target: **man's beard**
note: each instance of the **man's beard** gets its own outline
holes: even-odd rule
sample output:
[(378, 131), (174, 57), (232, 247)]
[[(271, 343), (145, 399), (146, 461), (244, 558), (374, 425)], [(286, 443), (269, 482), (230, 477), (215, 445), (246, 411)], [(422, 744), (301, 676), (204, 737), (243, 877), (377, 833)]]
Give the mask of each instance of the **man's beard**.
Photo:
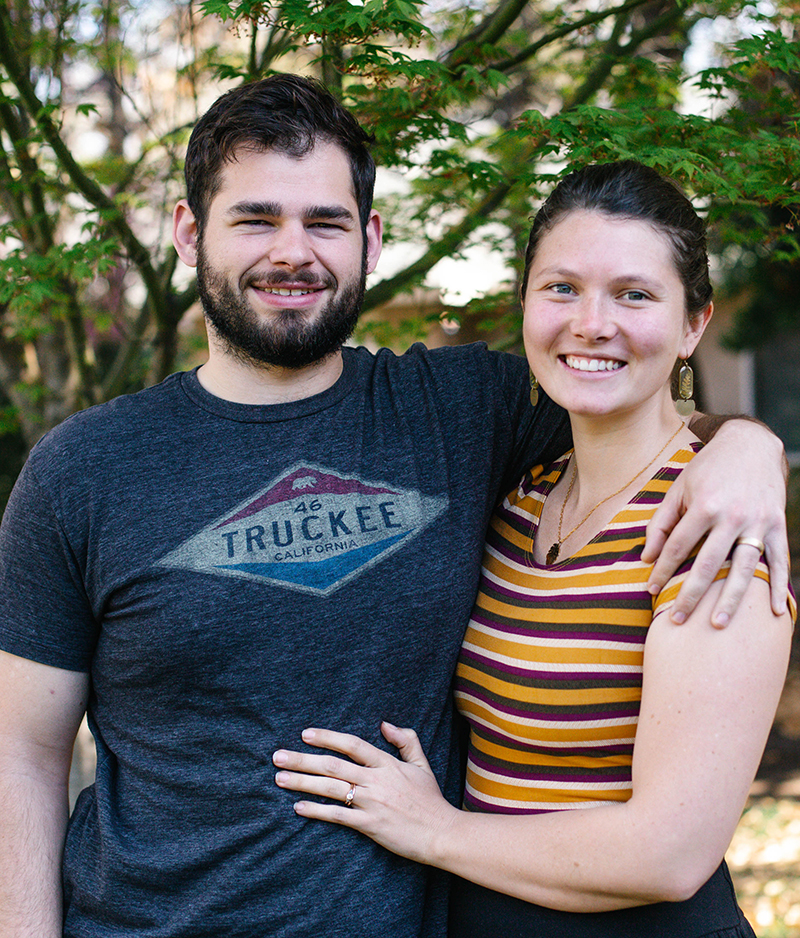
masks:
[[(201, 240), (197, 254), (197, 276), (198, 290), (205, 315), (229, 353), (245, 364), (269, 365), (298, 369), (324, 359), (337, 351), (352, 334), (360, 313), (366, 285), (366, 250), (358, 280), (347, 284), (315, 316), (311, 322), (306, 322), (303, 310), (287, 309), (273, 313), (271, 319), (261, 318), (249, 304), (243, 291), (250, 281), (277, 287), (290, 282), (295, 287), (301, 283), (318, 286), (321, 279), (303, 271), (291, 274), (275, 270), (266, 278), (255, 275), (241, 278), (239, 293), (234, 289), (222, 273), (214, 269), (209, 262)], [(336, 280), (330, 275), (322, 281), (326, 288), (336, 289)]]

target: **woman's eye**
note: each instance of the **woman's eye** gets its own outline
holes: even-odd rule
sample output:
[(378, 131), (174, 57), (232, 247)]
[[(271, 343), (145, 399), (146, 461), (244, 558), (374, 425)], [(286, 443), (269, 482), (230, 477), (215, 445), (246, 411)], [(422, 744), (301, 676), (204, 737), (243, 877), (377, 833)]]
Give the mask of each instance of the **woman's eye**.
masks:
[(570, 285), (563, 283), (558, 283), (552, 285), (551, 289), (558, 294), (567, 295), (571, 293), (572, 289)]
[(627, 300), (632, 301), (642, 301), (648, 299), (648, 295), (644, 292), (639, 290), (628, 290), (623, 295)]

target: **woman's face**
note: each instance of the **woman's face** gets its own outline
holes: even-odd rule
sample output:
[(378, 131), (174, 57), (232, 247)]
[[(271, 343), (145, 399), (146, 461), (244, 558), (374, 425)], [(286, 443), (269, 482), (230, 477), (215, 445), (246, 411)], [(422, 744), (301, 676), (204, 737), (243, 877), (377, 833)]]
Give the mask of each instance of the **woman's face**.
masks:
[(698, 342), (711, 313), (711, 307), (691, 325), (686, 318), (684, 288), (676, 270), (668, 237), (648, 222), (606, 215), (597, 211), (575, 210), (562, 217), (541, 239), (530, 270), (527, 288), (523, 299), (525, 348), (531, 368), (548, 395), (573, 414), (596, 416), (628, 413), (670, 400), (669, 379), (676, 359), (688, 357)]

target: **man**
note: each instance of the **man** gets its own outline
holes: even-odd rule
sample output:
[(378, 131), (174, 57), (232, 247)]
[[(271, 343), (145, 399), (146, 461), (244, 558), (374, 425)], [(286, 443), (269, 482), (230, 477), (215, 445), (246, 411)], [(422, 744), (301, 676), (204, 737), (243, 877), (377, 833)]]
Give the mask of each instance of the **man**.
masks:
[[(495, 501), (533, 461), (554, 457), (566, 447), (564, 419), (546, 398), (530, 408), (525, 362), (474, 346), (428, 353), (418, 346), (403, 357), (342, 348), (358, 316), (365, 280), (380, 256), (381, 220), (371, 207), (374, 170), (362, 128), (317, 85), (293, 76), (277, 76), (225, 95), (196, 126), (186, 158), (188, 199), (175, 208), (174, 241), (180, 257), (196, 270), (209, 332), (209, 359), (196, 373), (176, 375), (152, 389), (79, 414), (55, 430), (34, 450), (14, 492), (0, 535), (0, 934), (5, 938), (148, 936), (235, 938), (270, 936), (444, 936), (445, 891), (430, 871), (389, 855), (349, 830), (305, 823), (292, 812), (292, 796), (274, 786), (271, 754), (278, 747), (296, 744), (305, 725), (332, 726), (380, 743), (379, 720), (415, 727), (449, 797), (458, 798), (460, 774), (449, 687), (460, 638), (471, 607), (482, 549), (482, 534)], [(747, 470), (781, 487), (776, 443), (762, 428), (739, 427), (694, 460), (716, 490), (747, 435), (757, 453)], [(66, 827), (66, 783), (72, 739), (85, 708), (99, 749), (96, 785), (82, 794)], [(780, 496), (771, 510), (762, 506), (709, 536), (714, 570), (740, 533), (781, 545)], [(704, 514), (690, 504), (672, 553), (687, 550), (705, 529)], [(755, 550), (737, 549), (743, 583)], [(723, 487), (735, 507), (753, 498)]]

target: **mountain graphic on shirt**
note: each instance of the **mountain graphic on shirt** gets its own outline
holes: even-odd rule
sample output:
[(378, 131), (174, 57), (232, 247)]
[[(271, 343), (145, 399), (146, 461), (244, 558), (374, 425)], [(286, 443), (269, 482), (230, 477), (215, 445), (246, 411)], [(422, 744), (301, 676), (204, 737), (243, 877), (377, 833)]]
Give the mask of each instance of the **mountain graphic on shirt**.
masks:
[(299, 464), (191, 536), (160, 560), (159, 565), (216, 575), (238, 577), (325, 596), (366, 571), (420, 534), (447, 507), (447, 497), (423, 495), (416, 491), (365, 480), (313, 465)]

